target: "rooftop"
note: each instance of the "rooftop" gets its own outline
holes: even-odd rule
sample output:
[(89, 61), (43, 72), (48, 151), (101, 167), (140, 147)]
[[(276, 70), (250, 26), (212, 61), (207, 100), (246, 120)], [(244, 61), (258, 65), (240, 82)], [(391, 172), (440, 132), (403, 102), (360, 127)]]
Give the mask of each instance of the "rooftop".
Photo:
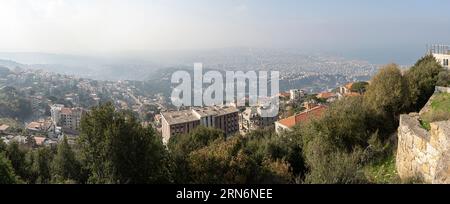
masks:
[(345, 88), (349, 90), (351, 90), (353, 86), (354, 83), (349, 83), (345, 85)]
[(281, 92), (280, 94), (279, 92), (279, 97), (281, 97), (290, 98), (290, 94), (291, 96), (290, 92)]
[(313, 108), (309, 110), (281, 120), (277, 122), (279, 123), (286, 127), (291, 128), (298, 124), (309, 120), (312, 118), (316, 117), (320, 117), (327, 108), (326, 106), (320, 105), (318, 106)]
[(41, 123), (37, 122), (33, 122), (29, 123), (26, 127), (28, 129), (40, 129), (42, 125)]
[(68, 108), (62, 108), (60, 112), (62, 114), (63, 114), (67, 115), (72, 114), (72, 109)]
[(195, 121), (199, 120), (194, 114), (192, 111), (193, 110), (185, 110), (181, 111), (177, 111), (161, 113), (162, 117), (167, 121), (169, 125), (177, 124)]
[(52, 124), (51, 121), (39, 120), (41, 121), (37, 121), (31, 122), (26, 126), (26, 129), (33, 130), (37, 130), (35, 131), (42, 130), (50, 128), (51, 124)]
[(212, 107), (193, 108), (189, 110), (177, 111), (169, 112), (165, 112), (161, 114), (164, 119), (171, 125), (173, 124), (177, 124), (191, 122), (199, 120), (201, 117), (212, 116), (219, 116), (237, 112), (239, 111), (237, 108), (233, 107), (221, 107), (215, 106), (213, 107)]
[(234, 107), (219, 107), (215, 106), (211, 107), (209, 107), (195, 108), (191, 109), (201, 117), (212, 116), (219, 116), (228, 114), (238, 112), (238, 109)]
[(317, 98), (326, 99), (328, 99), (336, 96), (336, 94), (331, 92), (321, 92), (323, 93), (319, 93), (317, 96)]
[(45, 137), (34, 137), (34, 138), (36, 145), (40, 145), (39, 146), (43, 145), (46, 139)]

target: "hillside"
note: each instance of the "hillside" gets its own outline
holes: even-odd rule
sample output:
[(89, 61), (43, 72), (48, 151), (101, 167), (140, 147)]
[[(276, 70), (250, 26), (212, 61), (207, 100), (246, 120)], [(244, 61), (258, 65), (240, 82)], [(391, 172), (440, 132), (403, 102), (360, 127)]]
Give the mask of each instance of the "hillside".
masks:
[(0, 59), (0, 67), (6, 68), (13, 69), (17, 67), (21, 67), (24, 68), (29, 66), (10, 60), (8, 60)]
[(32, 114), (30, 101), (26, 100), (24, 96), (19, 92), (15, 89), (11, 87), (3, 87), (0, 91), (0, 118), (17, 118), (21, 120), (24, 120), (28, 118), (31, 114), (31, 112)]

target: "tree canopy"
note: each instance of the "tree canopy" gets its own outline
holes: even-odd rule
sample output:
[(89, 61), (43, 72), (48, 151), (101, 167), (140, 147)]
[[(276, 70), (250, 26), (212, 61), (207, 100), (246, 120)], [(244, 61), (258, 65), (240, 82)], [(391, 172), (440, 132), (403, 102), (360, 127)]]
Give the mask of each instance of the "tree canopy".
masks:
[(365, 103), (366, 103), (375, 110), (379, 112), (391, 113), (393, 116), (397, 115), (409, 107), (411, 98), (410, 98), (407, 80), (403, 76), (400, 70), (397, 65), (393, 64), (389, 64), (382, 68), (377, 75), (374, 76), (368, 89), (365, 95)]
[(63, 137), (63, 140), (59, 143), (57, 147), (57, 151), (52, 164), (53, 172), (56, 182), (62, 182), (60, 183), (70, 182), (76, 181), (81, 183), (84, 182), (84, 178), (82, 176), (82, 168), (80, 163), (70, 145), (68, 144), (67, 137)]
[(427, 55), (422, 58), (416, 62), (416, 64), (407, 71), (405, 75), (408, 85), (410, 93), (409, 95), (410, 97), (409, 101), (410, 101), (412, 105), (409, 111), (419, 111), (423, 107), (434, 92), (434, 91), (441, 72), (441, 80), (445, 80), (445, 72), (444, 68), (440, 65), (432, 55)]
[(88, 183), (144, 183), (161, 182), (165, 181), (164, 172), (166, 169), (165, 160), (166, 156), (165, 149), (159, 136), (155, 133), (151, 127), (145, 128), (138, 122), (134, 116), (127, 113), (120, 112), (116, 112), (112, 103), (108, 103), (99, 107), (95, 108), (84, 116), (81, 122), (81, 133), (78, 141), (82, 158), (82, 161), (89, 172)]
[(4, 154), (5, 153), (0, 152), (0, 184), (13, 184), (17, 183), (17, 179), (10, 161), (9, 158), (8, 160)]

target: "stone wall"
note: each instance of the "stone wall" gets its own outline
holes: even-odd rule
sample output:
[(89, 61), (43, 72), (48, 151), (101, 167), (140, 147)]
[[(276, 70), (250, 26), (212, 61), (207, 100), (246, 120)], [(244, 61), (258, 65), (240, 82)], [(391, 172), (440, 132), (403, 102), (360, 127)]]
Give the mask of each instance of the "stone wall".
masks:
[(435, 92), (448, 93), (450, 93), (450, 87), (441, 87), (437, 86), (436, 88), (435, 86)]
[(398, 145), (396, 163), (397, 171), (401, 179), (420, 178), (427, 183), (443, 183), (450, 184), (450, 121), (446, 121), (431, 123), (431, 129), (429, 132), (421, 127), (418, 119), (419, 115), (416, 113), (406, 115), (401, 115), (400, 120), (400, 125), (398, 131)]

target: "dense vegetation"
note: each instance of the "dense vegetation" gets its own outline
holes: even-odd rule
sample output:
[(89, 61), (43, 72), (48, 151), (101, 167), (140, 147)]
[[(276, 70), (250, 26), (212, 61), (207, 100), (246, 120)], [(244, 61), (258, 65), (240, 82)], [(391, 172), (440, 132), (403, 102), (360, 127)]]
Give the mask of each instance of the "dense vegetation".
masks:
[(439, 65), (433, 56), (427, 55), (419, 60), (405, 75), (406, 80), (407, 80), (410, 93), (409, 95), (411, 104), (410, 109), (412, 111), (418, 111), (423, 107), (434, 92), (436, 85), (441, 86), (448, 86), (450, 83), (450, 75), (448, 71), (444, 70), (442, 66)]
[(265, 130), (255, 131), (245, 136), (237, 136), (226, 138), (221, 131), (200, 127), (189, 134), (177, 136), (170, 140), (167, 149), (163, 146), (160, 136), (151, 129), (143, 127), (134, 115), (124, 112), (117, 112), (110, 103), (93, 109), (81, 122), (82, 130), (77, 144), (72, 147), (64, 139), (55, 150), (44, 148), (34, 150), (27, 150), (14, 143), (7, 146), (0, 143), (0, 183), (206, 183), (210, 184), (221, 183), (383, 183), (401, 182), (396, 176), (394, 167), (395, 133), (398, 123), (399, 114), (420, 109), (434, 91), (434, 85), (448, 84), (448, 73), (429, 55), (422, 59), (410, 70), (403, 74), (396, 64), (385, 65), (371, 81), (370, 85), (359, 83), (355, 89), (367, 91), (364, 96), (347, 97), (330, 105), (323, 117), (312, 120), (297, 127), (291, 132), (281, 135)]
[(31, 105), (30, 101), (25, 98), (24, 94), (15, 89), (15, 88), (6, 86), (8, 87), (2, 87), (0, 90), (0, 118), (12, 118), (22, 120), (24, 120), (31, 116)]
[(352, 85), (351, 90), (352, 92), (356, 92), (362, 94), (366, 92), (367, 88), (369, 85), (369, 83), (367, 82), (357, 82)]

